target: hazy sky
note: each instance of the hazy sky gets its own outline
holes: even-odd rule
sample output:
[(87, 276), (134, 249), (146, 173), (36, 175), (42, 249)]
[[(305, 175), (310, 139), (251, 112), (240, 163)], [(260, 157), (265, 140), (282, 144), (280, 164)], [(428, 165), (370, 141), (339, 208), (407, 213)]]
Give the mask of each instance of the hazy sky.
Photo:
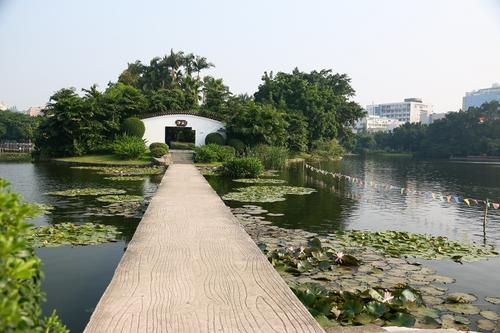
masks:
[(296, 66), (303, 70), (331, 68), (335, 71), (348, 74), (357, 93), (355, 100), (362, 104), (399, 101), (406, 97), (421, 97), (434, 104), (436, 113), (459, 109), (464, 91), (490, 86), (494, 82), (500, 82), (500, 0), (313, 0), (309, 1), (279, 0), (226, 1), (212, 0), (153, 1), (148, 0), (0, 0), (0, 100), (21, 109), (46, 103), (53, 92), (63, 87), (75, 86), (77, 90), (95, 83), (103, 90), (109, 81), (115, 81), (128, 62), (138, 59), (147, 63), (152, 57), (165, 55), (171, 48), (205, 56), (217, 66), (209, 74), (223, 78), (234, 93), (254, 93), (264, 71), (290, 71)]

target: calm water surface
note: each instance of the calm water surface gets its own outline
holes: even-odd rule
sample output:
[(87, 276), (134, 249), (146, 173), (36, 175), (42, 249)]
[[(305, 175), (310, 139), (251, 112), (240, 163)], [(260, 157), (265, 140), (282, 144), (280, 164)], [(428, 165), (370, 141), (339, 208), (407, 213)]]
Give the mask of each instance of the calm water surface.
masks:
[[(88, 209), (100, 205), (92, 198), (61, 198), (44, 195), (45, 192), (76, 187), (106, 186), (126, 189), (128, 193), (152, 197), (162, 176), (147, 177), (141, 182), (108, 182), (102, 176), (90, 171), (49, 164), (13, 163), (0, 163), (0, 177), (9, 179), (15, 191), (22, 193), (27, 201), (51, 204), (57, 207), (52, 214), (36, 219), (33, 223), (40, 225), (68, 222), (79, 223), (92, 222), (116, 225), (123, 233), (122, 241), (97, 246), (45, 248), (37, 250), (44, 263), (45, 279), (42, 286), (49, 297), (43, 308), (47, 313), (55, 308), (65, 322), (73, 332), (81, 332), (109, 281), (138, 223), (139, 218), (85, 216)], [(322, 233), (345, 229), (400, 230), (447, 236), (456, 240), (483, 243), (482, 208), (459, 205), (435, 201), (420, 195), (402, 195), (396, 191), (391, 192), (368, 189), (361, 192), (347, 184), (334, 189), (331, 183), (321, 182), (304, 169), (303, 164), (295, 164), (279, 175), (291, 185), (314, 187), (318, 192), (305, 196), (288, 196), (285, 202), (257, 204), (274, 213), (285, 213), (280, 217), (265, 217), (276, 225), (287, 228), (296, 228)], [(362, 179), (422, 191), (441, 192), (479, 199), (489, 198), (500, 202), (500, 165), (413, 160), (406, 158), (364, 158), (352, 157), (340, 162), (314, 165), (327, 170), (336, 171)], [(480, 297), (479, 304), (484, 296), (500, 296), (500, 259), (495, 258), (474, 263), (457, 264), (451, 261), (421, 261), (441, 274), (456, 278), (458, 282), (449, 285), (451, 290), (472, 292)], [(492, 210), (489, 215), (486, 242), (500, 248), (500, 210)], [(206, 177), (220, 195), (240, 186), (245, 186), (219, 177)], [(241, 203), (226, 201), (230, 207), (239, 207)], [(362, 196), (361, 200), (351, 199), (352, 193)], [(488, 306), (500, 313), (500, 307)]]

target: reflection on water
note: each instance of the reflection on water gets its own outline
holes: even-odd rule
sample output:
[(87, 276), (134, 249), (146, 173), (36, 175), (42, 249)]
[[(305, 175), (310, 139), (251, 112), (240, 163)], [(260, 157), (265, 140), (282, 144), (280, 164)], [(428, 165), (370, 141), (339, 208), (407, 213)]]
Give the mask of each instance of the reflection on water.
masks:
[(135, 230), (140, 219), (118, 216), (90, 216), (86, 214), (93, 208), (105, 205), (96, 201), (94, 197), (58, 197), (45, 195), (46, 192), (84, 187), (111, 187), (126, 190), (128, 194), (141, 195), (150, 198), (154, 193), (161, 179), (161, 175), (147, 177), (142, 181), (113, 182), (104, 179), (105, 175), (99, 175), (94, 171), (72, 169), (66, 166), (51, 164), (9, 163), (0, 163), (0, 177), (10, 181), (14, 191), (21, 193), (26, 201), (49, 204), (55, 207), (51, 214), (40, 217), (32, 221), (35, 225), (46, 225), (66, 222), (79, 223), (93, 222), (116, 226), (122, 233), (122, 240), (115, 243), (88, 246), (44, 248), (36, 250), (43, 262), (43, 269), (45, 276), (42, 286), (47, 295), (47, 302), (43, 305), (44, 313), (50, 313), (54, 308), (72, 332), (82, 332), (94, 308), (111, 279), (114, 271), (123, 253)]

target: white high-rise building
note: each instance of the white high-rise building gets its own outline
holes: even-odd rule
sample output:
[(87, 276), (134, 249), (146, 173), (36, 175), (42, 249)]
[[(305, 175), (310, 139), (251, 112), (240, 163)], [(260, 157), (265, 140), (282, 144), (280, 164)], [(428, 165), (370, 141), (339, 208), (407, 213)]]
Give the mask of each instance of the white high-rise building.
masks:
[(462, 110), (467, 111), (471, 107), (479, 107), (483, 104), (487, 102), (496, 101), (500, 101), (500, 84), (493, 84), (491, 88), (480, 89), (475, 91), (467, 92), (463, 99), (463, 105)]
[(404, 102), (394, 103), (388, 103), (368, 105), (367, 108), (368, 115), (374, 115), (389, 118), (396, 119), (404, 123), (408, 122), (411, 123), (416, 123), (420, 122), (428, 125), (430, 116), (433, 112), (433, 104), (423, 103), (422, 99), (418, 98), (406, 98)]
[(386, 132), (391, 131), (395, 128), (398, 127), (404, 123), (396, 119), (387, 118), (374, 115), (367, 115), (356, 123), (354, 129), (356, 133), (365, 132), (371, 133), (378, 132)]

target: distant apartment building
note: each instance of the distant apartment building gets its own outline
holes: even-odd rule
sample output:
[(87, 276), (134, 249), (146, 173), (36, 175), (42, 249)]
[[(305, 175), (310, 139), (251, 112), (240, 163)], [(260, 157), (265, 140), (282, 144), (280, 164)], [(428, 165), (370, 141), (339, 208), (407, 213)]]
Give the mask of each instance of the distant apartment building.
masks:
[(43, 115), (43, 111), (42, 113), (43, 108), (41, 107), (30, 107), (24, 112), (28, 115), (32, 117), (39, 116), (39, 115)]
[(396, 119), (401, 122), (405, 123), (407, 122), (416, 123), (420, 122), (428, 125), (430, 116), (433, 112), (433, 104), (423, 103), (422, 99), (418, 98), (407, 98), (402, 102), (367, 105), (367, 111), (369, 115), (373, 115), (388, 118)]
[(447, 116), (446, 115), (450, 113), (451, 112), (447, 112), (445, 113), (434, 113), (429, 116), (429, 124), (431, 124), (437, 120), (443, 119)]
[(500, 84), (493, 84), (492, 87), (488, 88), (481, 89), (469, 92), (467, 92), (463, 98), (463, 104), (462, 108), (465, 112), (471, 107), (480, 107), (484, 103), (494, 101), (500, 101)]
[(356, 123), (354, 129), (356, 133), (365, 132), (371, 133), (380, 132), (386, 132), (391, 131), (395, 128), (405, 123), (395, 119), (387, 118), (374, 115), (368, 115)]

